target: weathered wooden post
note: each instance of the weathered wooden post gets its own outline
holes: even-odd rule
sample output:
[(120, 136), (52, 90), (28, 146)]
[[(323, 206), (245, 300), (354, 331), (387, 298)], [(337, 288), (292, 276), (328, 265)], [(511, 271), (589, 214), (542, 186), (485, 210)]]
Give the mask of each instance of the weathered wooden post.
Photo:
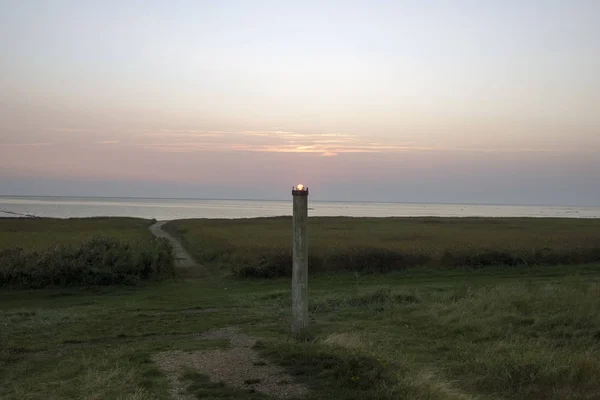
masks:
[(307, 233), (308, 211), (308, 188), (298, 184), (292, 191), (293, 199), (293, 243), (292, 288), (292, 334), (296, 337), (300, 337), (305, 334), (308, 328), (308, 238)]

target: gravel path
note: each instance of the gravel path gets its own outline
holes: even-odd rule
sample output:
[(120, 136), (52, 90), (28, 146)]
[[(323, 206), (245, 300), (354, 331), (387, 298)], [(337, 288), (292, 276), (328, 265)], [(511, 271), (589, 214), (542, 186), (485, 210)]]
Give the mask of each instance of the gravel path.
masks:
[(194, 260), (191, 256), (182, 246), (178, 240), (162, 229), (162, 226), (170, 221), (159, 221), (149, 227), (150, 232), (156, 237), (160, 238), (164, 238), (168, 240), (172, 244), (175, 254), (175, 258), (176, 266), (186, 268), (200, 266)]
[(185, 389), (189, 383), (183, 382), (178, 378), (187, 367), (208, 375), (214, 383), (222, 382), (228, 386), (246, 390), (251, 389), (267, 394), (276, 399), (298, 399), (304, 397), (308, 392), (306, 385), (294, 382), (294, 378), (287, 373), (283, 368), (269, 363), (261, 358), (252, 348), (256, 340), (233, 328), (226, 328), (219, 330), (206, 332), (198, 338), (203, 339), (228, 339), (231, 345), (230, 349), (221, 349), (190, 352), (178, 351), (170, 351), (158, 353), (153, 356), (153, 361), (165, 372), (171, 383), (171, 394), (174, 400), (189, 400), (193, 398)]

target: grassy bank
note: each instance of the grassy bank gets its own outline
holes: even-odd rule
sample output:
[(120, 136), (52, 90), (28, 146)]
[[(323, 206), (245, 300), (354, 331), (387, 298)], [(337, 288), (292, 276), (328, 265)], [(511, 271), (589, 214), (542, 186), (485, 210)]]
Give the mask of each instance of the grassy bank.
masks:
[[(328, 217), (324, 218), (311, 218), (309, 224), (310, 272), (348, 270), (366, 272), (384, 272), (418, 266), (467, 267), (575, 264), (600, 262), (600, 220), (567, 219), (504, 218), (365, 218)], [(234, 274), (239, 276), (262, 277), (289, 276), (291, 263), (291, 219), (282, 217), (239, 220), (181, 220), (167, 224), (165, 228), (179, 238), (199, 261), (230, 266)]]
[(141, 280), (172, 277), (174, 273), (172, 250), (167, 241), (156, 239), (147, 231), (151, 221), (127, 218), (92, 218), (63, 220), (55, 219), (0, 219), (0, 288), (39, 288), (50, 286), (134, 284)]

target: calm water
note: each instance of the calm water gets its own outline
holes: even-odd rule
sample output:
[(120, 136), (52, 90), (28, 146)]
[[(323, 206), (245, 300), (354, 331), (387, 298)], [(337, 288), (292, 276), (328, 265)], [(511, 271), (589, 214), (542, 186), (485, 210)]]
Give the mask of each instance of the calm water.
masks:
[[(15, 216), (4, 211), (47, 217), (57, 217), (61, 218), (76, 217), (111, 216), (124, 216), (163, 220), (190, 218), (241, 218), (292, 215), (292, 201), (267, 201), (211, 200), (155, 199), (46, 197), (0, 197), (0, 217)], [(579, 218), (600, 218), (600, 207), (563, 207), (529, 206), (471, 205), (428, 204), (351, 202), (310, 202), (309, 216), (344, 216), (367, 217), (406, 216), (423, 216), (464, 217), (468, 216), (491, 217), (556, 217)]]

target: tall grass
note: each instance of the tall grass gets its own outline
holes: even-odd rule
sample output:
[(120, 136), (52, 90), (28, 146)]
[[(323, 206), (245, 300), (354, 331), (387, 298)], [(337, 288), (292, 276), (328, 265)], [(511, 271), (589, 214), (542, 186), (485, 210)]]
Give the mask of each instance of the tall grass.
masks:
[[(311, 272), (346, 270), (368, 272), (385, 272), (423, 265), (445, 267), (469, 267), (580, 264), (600, 261), (600, 220), (565, 219), (505, 218), (309, 218), (309, 267)], [(180, 238), (198, 260), (205, 263), (216, 263), (229, 266), (234, 275), (242, 277), (266, 277), (289, 276), (291, 272), (291, 219), (287, 217), (237, 220), (182, 220), (167, 224), (166, 229)]]
[(41, 288), (54, 285), (59, 286), (89, 285), (134, 284), (141, 280), (161, 278), (174, 275), (174, 262), (171, 245), (165, 239), (156, 239), (145, 241), (130, 242), (109, 238), (98, 237), (77, 245), (57, 245), (48, 249), (39, 251), (28, 251), (21, 248), (16, 248), (0, 250), (0, 287), (23, 288)]

